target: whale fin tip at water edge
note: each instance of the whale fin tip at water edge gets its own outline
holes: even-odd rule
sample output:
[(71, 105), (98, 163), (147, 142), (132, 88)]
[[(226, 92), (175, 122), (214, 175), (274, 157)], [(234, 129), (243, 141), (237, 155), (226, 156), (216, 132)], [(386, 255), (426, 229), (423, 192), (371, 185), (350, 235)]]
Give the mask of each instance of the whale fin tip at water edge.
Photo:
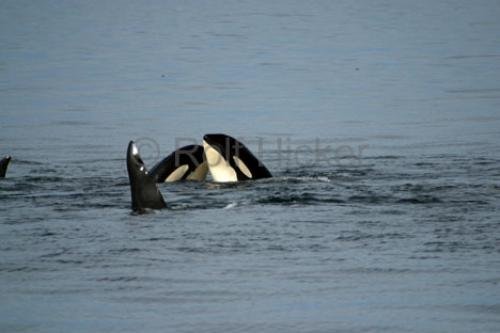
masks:
[(11, 160), (11, 156), (8, 155), (6, 156), (0, 160), (0, 178), (4, 178), (6, 174), (8, 166)]

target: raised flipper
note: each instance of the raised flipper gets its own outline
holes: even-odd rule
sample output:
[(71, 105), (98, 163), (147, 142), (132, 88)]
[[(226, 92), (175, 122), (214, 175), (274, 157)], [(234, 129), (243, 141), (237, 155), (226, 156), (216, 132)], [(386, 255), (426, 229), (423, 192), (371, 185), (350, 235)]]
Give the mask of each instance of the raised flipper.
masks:
[(4, 178), (5, 177), (8, 166), (11, 160), (11, 158), (10, 156), (6, 156), (0, 160), (0, 178)]
[(142, 213), (146, 211), (146, 209), (161, 209), (166, 207), (166, 204), (157, 186), (155, 177), (152, 176), (147, 170), (139, 154), (138, 148), (132, 140), (128, 145), (127, 156), (127, 168), (130, 182), (132, 202), (132, 209), (137, 212)]

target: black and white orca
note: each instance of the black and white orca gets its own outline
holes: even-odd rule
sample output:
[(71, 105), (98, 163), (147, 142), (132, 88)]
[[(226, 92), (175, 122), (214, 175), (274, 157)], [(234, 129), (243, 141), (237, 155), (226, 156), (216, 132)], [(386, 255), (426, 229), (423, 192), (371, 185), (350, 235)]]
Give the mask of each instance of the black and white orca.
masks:
[(138, 148), (133, 141), (130, 141), (127, 151), (127, 167), (131, 190), (132, 206), (133, 211), (143, 213), (148, 209), (161, 209), (166, 207), (166, 204), (157, 186), (155, 177), (148, 172), (139, 154)]
[(8, 166), (11, 160), (11, 158), (10, 156), (6, 156), (0, 160), (0, 178), (4, 178), (5, 177)]
[(188, 180), (203, 181), (207, 175), (208, 169), (207, 163), (204, 159), (204, 150), (202, 146), (198, 145), (189, 145), (178, 149), (151, 168), (150, 174), (155, 177), (158, 183), (169, 182), (173, 182), (181, 180)]
[(268, 169), (251, 153), (245, 145), (232, 137), (224, 134), (206, 134), (203, 139), (203, 144), (205, 156), (208, 166), (210, 172), (214, 181), (219, 182), (234, 182), (242, 180), (269, 178), (272, 176)]

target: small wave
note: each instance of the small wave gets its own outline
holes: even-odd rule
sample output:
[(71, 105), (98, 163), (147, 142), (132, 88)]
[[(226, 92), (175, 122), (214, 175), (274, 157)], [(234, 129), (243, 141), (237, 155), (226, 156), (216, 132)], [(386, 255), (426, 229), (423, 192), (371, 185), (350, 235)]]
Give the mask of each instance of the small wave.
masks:
[(119, 249), (112, 249), (108, 251), (108, 253), (113, 254), (130, 253), (142, 252), (141, 251), (141, 249), (137, 248), (123, 248)]
[(323, 203), (328, 203), (341, 204), (346, 203), (346, 201), (338, 198), (336, 197), (330, 197), (326, 198), (322, 198), (317, 201)]
[(46, 258), (52, 258), (67, 254), (68, 252), (68, 250), (62, 250), (60, 251), (52, 252), (44, 254), (39, 256), (40, 259), (44, 260)]
[(233, 202), (229, 204), (224, 207), (223, 209), (231, 209), (237, 206), (237, 203), (235, 202)]
[(381, 214), (392, 215), (397, 215), (395, 216), (401, 215), (405, 215), (406, 213), (405, 211), (394, 209), (386, 209), (381, 211)]
[(269, 245), (266, 250), (269, 251), (282, 252), (286, 252), (290, 250), (285, 247), (286, 246), (280, 245)]
[(129, 282), (138, 280), (139, 278), (135, 276), (119, 276), (115, 277), (108, 277), (100, 278), (96, 279), (96, 281), (101, 282)]
[(56, 176), (26, 176), (24, 179), (25, 182), (38, 183), (53, 183), (57, 182), (57, 183), (65, 181), (66, 179), (62, 177)]
[(80, 265), (84, 263), (84, 261), (83, 260), (73, 259), (59, 259), (55, 261), (57, 263), (66, 265), (67, 264), (76, 265)]
[(373, 173), (375, 170), (371, 168), (343, 168), (335, 170), (335, 176), (352, 177), (364, 177), (369, 175)]
[(390, 233), (383, 233), (377, 234), (357, 232), (345, 232), (336, 238), (336, 240), (343, 241), (356, 241), (374, 239), (390, 239), (388, 240), (397, 239), (405, 239), (412, 237), (409, 235), (394, 232)]
[(199, 253), (203, 254), (207, 253), (206, 249), (205, 248), (197, 247), (191, 247), (184, 246), (176, 248), (177, 251), (185, 253)]
[(313, 182), (322, 182), (327, 183), (331, 182), (330, 178), (325, 176), (296, 176), (298, 177), (290, 176), (286, 176), (282, 177), (276, 178), (279, 182), (280, 181), (295, 183), (299, 183), (308, 182), (306, 183)]
[(392, 191), (396, 192), (400, 192), (423, 193), (431, 193), (441, 191), (455, 190), (458, 187), (455, 185), (445, 185), (447, 184), (439, 185), (424, 184), (416, 183), (417, 184), (409, 183), (405, 183), (405, 184), (393, 186), (391, 188)]
[(369, 204), (377, 204), (386, 202), (390, 202), (392, 198), (388, 196), (382, 195), (373, 194), (370, 194), (366, 195), (355, 195), (351, 196), (348, 198), (348, 202), (362, 203)]
[(454, 252), (466, 252), (470, 251), (474, 249), (481, 248), (481, 245), (476, 245), (463, 241), (455, 241), (452, 240), (448, 241), (432, 241), (423, 243), (424, 249), (420, 252), (427, 253), (440, 253), (447, 252), (445, 253)]
[(152, 237), (150, 238), (144, 239), (144, 241), (149, 241), (153, 242), (160, 241), (172, 241), (176, 239), (172, 237)]
[(13, 158), (11, 163), (16, 164), (23, 165), (27, 165), (36, 166), (43, 165), (43, 163), (41, 162), (28, 160), (18, 159), (14, 157)]
[(25, 193), (30, 192), (36, 189), (40, 188), (40, 186), (31, 183), (21, 182), (9, 179), (8, 180), (7, 178), (5, 183), (2, 182), (2, 187), (0, 191), (5, 191), (7, 195), (4, 197), (8, 198), (11, 196), (17, 195), (21, 195)]
[(70, 127), (79, 126), (89, 126), (94, 124), (92, 122), (84, 121), (66, 120), (60, 120), (62, 121), (57, 121), (53, 122), (54, 125), (63, 126), (72, 126)]
[(264, 204), (281, 204), (286, 205), (301, 204), (305, 204), (313, 202), (317, 202), (316, 197), (310, 193), (305, 193), (301, 194), (292, 194), (288, 195), (284, 194), (280, 195), (273, 195), (262, 198), (256, 201), (257, 203)]
[(0, 267), (0, 272), (14, 273), (25, 272), (33, 272), (46, 271), (46, 269), (38, 268), (40, 267), (28, 266), (8, 267), (3, 266), (5, 267)]
[(420, 195), (422, 196), (418, 196), (409, 198), (398, 199), (397, 203), (406, 204), (425, 204), (442, 203), (442, 201), (438, 198), (433, 196), (427, 195)]
[(50, 231), (45, 231), (43, 232), (38, 236), (41, 237), (49, 237), (57, 235), (58, 234)]
[(379, 156), (371, 156), (363, 157), (364, 160), (394, 160), (403, 158), (401, 156), (391, 155), (381, 155)]
[(154, 209), (146, 208), (139, 212), (135, 211), (131, 211), (130, 214), (131, 216), (135, 216), (144, 217), (146, 216), (159, 214), (159, 211)]
[(416, 272), (416, 270), (414, 270), (407, 268), (402, 268), (382, 267), (356, 267), (358, 268), (342, 269), (339, 271), (342, 272), (352, 274), (356, 273), (361, 274), (394, 274), (394, 273), (398, 274), (402, 274), (412, 272)]
[(269, 204), (292, 205), (309, 205), (332, 204), (342, 204), (346, 202), (338, 197), (332, 196), (321, 196), (306, 192), (301, 194), (288, 194), (270, 195), (256, 200), (256, 203), (261, 204)]

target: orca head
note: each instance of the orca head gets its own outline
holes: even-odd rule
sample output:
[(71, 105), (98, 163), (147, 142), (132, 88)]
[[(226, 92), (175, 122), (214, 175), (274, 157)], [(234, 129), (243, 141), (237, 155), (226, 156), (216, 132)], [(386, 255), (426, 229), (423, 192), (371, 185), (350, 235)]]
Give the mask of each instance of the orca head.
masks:
[(165, 202), (156, 184), (156, 180), (147, 170), (139, 154), (139, 150), (133, 141), (130, 141), (127, 151), (127, 167), (131, 190), (132, 204), (132, 208), (134, 211), (142, 213), (147, 209), (158, 209), (165, 208), (166, 206)]
[[(206, 134), (203, 138), (203, 146), (205, 154), (206, 159), (211, 158), (217, 157), (222, 159), (226, 162), (230, 160), (231, 154), (233, 156), (235, 139), (227, 135), (223, 134)], [(207, 150), (209, 150), (209, 154), (207, 154)], [(211, 160), (209, 162), (216, 162)], [(208, 163), (213, 164), (215, 163)]]
[(255, 179), (258, 178), (254, 172), (255, 166), (259, 162), (247, 148), (240, 142), (229, 135), (221, 134), (206, 134), (203, 139), (203, 144), (207, 163), (212, 176), (216, 182), (233, 182), (241, 180)]
[(5, 176), (7, 169), (8, 166), (11, 160), (11, 156), (8, 155), (6, 156), (0, 160), (0, 178), (6, 177)]

